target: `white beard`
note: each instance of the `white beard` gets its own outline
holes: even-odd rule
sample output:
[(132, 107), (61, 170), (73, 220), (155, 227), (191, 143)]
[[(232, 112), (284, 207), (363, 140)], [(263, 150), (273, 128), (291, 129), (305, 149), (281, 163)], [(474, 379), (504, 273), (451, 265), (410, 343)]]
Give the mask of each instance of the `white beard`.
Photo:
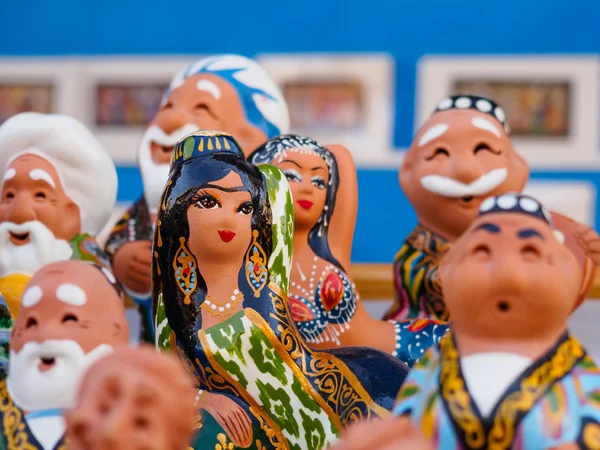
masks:
[[(51, 409), (67, 409), (76, 406), (77, 396), (82, 378), (89, 366), (101, 358), (112, 352), (112, 347), (106, 344), (101, 344), (85, 355), (77, 342), (70, 340), (46, 340), (41, 343), (35, 342), (29, 342), (24, 345), (20, 352), (10, 351), (10, 362), (7, 380), (7, 389), (13, 401), (18, 407), (27, 412)], [(55, 358), (55, 365), (50, 370), (40, 371), (38, 366), (42, 358)]]
[(142, 138), (139, 148), (139, 165), (143, 183), (144, 191), (144, 197), (151, 214), (156, 213), (165, 186), (169, 176), (170, 164), (157, 164), (152, 160), (151, 147), (152, 142), (162, 146), (173, 146), (184, 137), (198, 130), (198, 126), (194, 124), (187, 124), (167, 136), (163, 130), (157, 126), (152, 126), (147, 129)]
[[(43, 266), (57, 261), (68, 260), (72, 255), (72, 249), (67, 241), (55, 238), (52, 232), (41, 221), (32, 221), (21, 224), (17, 224), (10, 222), (4, 222), (0, 224), (0, 277), (14, 273), (22, 273), (28, 275), (32, 275)], [(30, 241), (23, 245), (16, 245), (11, 242), (9, 232), (17, 234), (29, 233)]]

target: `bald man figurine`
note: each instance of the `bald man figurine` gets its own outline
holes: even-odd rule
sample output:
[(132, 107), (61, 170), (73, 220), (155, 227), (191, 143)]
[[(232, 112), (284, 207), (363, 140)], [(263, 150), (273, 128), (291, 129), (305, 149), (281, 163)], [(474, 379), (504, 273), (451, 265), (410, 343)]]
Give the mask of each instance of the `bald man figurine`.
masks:
[(65, 427), (63, 411), (74, 406), (80, 381), (87, 368), (93, 363), (111, 352), (115, 346), (127, 345), (129, 336), (121, 292), (111, 273), (103, 267), (89, 262), (70, 260), (47, 265), (34, 274), (27, 285), (21, 300), (21, 313), (16, 321), (11, 335), (9, 372), (6, 381), (0, 383), (0, 438), (6, 449), (22, 448), (51, 450), (65, 448), (64, 437)]
[(580, 267), (573, 254), (563, 243), (562, 235), (553, 228), (551, 216), (535, 199), (522, 195), (506, 194), (486, 199), (481, 205), (478, 217), (448, 251), (440, 266), (446, 304), (452, 316), (449, 334), (440, 341), (439, 348), (431, 348), (410, 373), (399, 394), (394, 415), (407, 417), (442, 450), (507, 449), (512, 448), (541, 449), (577, 444), (582, 449), (600, 448), (600, 403), (597, 398), (600, 387), (600, 371), (578, 341), (566, 330), (566, 322), (576, 302), (582, 279)]
[[(399, 180), (403, 191), (415, 210), (419, 225), (406, 239), (394, 262), (394, 268), (396, 299), (384, 318), (398, 320), (429, 317), (446, 321), (449, 317), (438, 273), (439, 262), (455, 240), (467, 229), (476, 216), (479, 207), (487, 197), (510, 192), (522, 192), (528, 180), (529, 170), (527, 163), (514, 149), (509, 137), (509, 128), (504, 110), (489, 98), (461, 95), (444, 99), (427, 122), (418, 131), (406, 155), (399, 172)], [(595, 264), (600, 261), (600, 239), (594, 230), (553, 212), (554, 225), (565, 235), (565, 241), (576, 257), (584, 274), (578, 300), (583, 301), (593, 281)]]
[(135, 349), (122, 348), (98, 362), (88, 371), (82, 383), (78, 404), (75, 409), (67, 413), (66, 417), (71, 450), (182, 450), (187, 448), (193, 434), (196, 412), (194, 399), (197, 393), (191, 375), (174, 355), (157, 353), (153, 347), (143, 346)]

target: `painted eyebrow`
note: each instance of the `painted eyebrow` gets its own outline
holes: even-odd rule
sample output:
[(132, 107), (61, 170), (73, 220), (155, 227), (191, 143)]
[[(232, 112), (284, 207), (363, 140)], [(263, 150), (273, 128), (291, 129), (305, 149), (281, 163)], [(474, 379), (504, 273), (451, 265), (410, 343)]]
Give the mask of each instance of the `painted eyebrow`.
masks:
[(475, 229), (471, 231), (473, 232), (481, 230), (496, 234), (500, 232), (501, 231), (500, 227), (494, 224), (490, 223), (483, 223), (475, 228)]
[(53, 188), (55, 189), (56, 187), (55, 183), (50, 174), (47, 172), (41, 169), (34, 169), (30, 171), (29, 175), (32, 180), (37, 181), (43, 181), (45, 182)]
[(295, 165), (299, 168), (302, 169), (302, 166), (297, 163), (297, 162), (290, 160), (286, 160), (288, 159), (284, 160), (283, 160), (278, 163), (280, 164), (286, 162), (291, 163)]
[(527, 228), (529, 229), (525, 229), (519, 230), (517, 234), (519, 238), (524, 239), (530, 238), (532, 237), (536, 237), (542, 240), (543, 242), (544, 238), (540, 232), (534, 229)]
[(316, 166), (318, 167), (314, 167), (310, 169), (311, 171), (322, 170), (325, 172), (327, 172), (326, 169), (320, 166)]
[(247, 188), (244, 186), (231, 187), (231, 188), (224, 187), (212, 184), (208, 184), (204, 186), (203, 185), (202, 189), (214, 189), (222, 191), (231, 193), (232, 192), (249, 192)]

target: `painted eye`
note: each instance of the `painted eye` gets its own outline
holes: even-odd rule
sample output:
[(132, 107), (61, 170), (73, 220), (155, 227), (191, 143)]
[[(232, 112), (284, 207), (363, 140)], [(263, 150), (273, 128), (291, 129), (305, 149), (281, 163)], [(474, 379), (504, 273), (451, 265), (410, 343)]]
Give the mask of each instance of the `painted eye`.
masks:
[(62, 322), (62, 323), (73, 322), (78, 322), (78, 318), (73, 314), (67, 314), (63, 317)]
[(289, 182), (302, 182), (302, 177), (298, 172), (294, 170), (289, 169), (284, 171), (284, 174)]
[(14, 198), (15, 196), (14, 192), (12, 191), (7, 191), (4, 195), (4, 199), (5, 199), (9, 200)]
[(522, 255), (527, 259), (532, 260), (538, 259), (541, 258), (541, 253), (539, 249), (535, 246), (530, 244), (524, 246), (521, 250)]
[(440, 147), (435, 150), (432, 155), (425, 159), (429, 161), (441, 156), (444, 157), (449, 157), (449, 152), (445, 149)]
[(204, 111), (208, 111), (209, 110), (208, 106), (204, 103), (199, 103), (195, 105), (194, 109), (197, 111), (204, 110)]
[(476, 155), (481, 152), (488, 152), (496, 155), (500, 155), (502, 152), (499, 150), (495, 150), (491, 148), (488, 144), (484, 143), (479, 143), (474, 150), (474, 155)]
[(29, 329), (37, 326), (38, 323), (36, 319), (32, 317), (31, 317), (27, 319), (26, 323), (25, 328)]
[(326, 184), (323, 178), (319, 176), (316, 176), (311, 179), (312, 184), (317, 188), (322, 190), (326, 188)]
[(35, 198), (38, 199), (46, 199), (46, 194), (44, 192), (40, 191), (38, 191), (37, 193), (36, 191)]
[(220, 207), (221, 206), (217, 199), (210, 195), (203, 195), (198, 199), (197, 204), (200, 208), (205, 209), (216, 209)]
[(251, 202), (246, 202), (241, 205), (238, 208), (236, 212), (244, 215), (248, 215), (252, 214), (253, 210), (253, 206)]
[(165, 109), (172, 109), (173, 107), (173, 106), (172, 102), (168, 102), (162, 107)]
[(491, 254), (491, 250), (489, 246), (485, 244), (479, 244), (472, 251), (473, 255), (480, 257), (485, 258), (489, 257)]

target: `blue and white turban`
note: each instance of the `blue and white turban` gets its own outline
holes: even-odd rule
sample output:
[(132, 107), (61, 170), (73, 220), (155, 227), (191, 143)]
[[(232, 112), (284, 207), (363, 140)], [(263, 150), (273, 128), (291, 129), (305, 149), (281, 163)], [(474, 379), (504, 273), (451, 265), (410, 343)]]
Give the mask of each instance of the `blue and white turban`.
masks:
[(237, 55), (219, 55), (199, 60), (177, 74), (172, 80), (163, 97), (163, 105), (167, 100), (171, 91), (181, 86), (187, 77), (203, 74), (211, 74), (221, 77), (232, 85), (239, 95), (248, 122), (260, 129), (269, 139), (288, 132), (289, 124), (289, 114), (286, 102), (279, 88), (264, 68), (251, 59)]

